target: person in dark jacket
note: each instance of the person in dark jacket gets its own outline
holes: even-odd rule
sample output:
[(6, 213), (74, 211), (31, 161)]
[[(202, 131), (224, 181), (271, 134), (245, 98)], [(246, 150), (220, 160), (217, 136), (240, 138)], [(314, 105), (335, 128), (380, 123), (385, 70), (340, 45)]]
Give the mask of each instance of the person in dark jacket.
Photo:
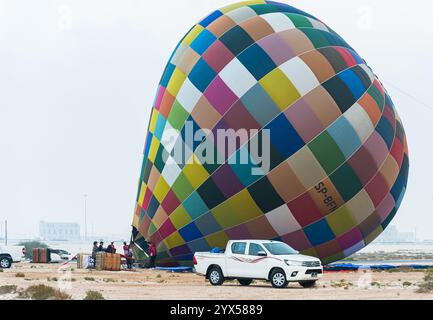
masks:
[(108, 253), (116, 253), (116, 249), (114, 245), (114, 242), (111, 242), (107, 247), (105, 251)]
[(105, 250), (103, 246), (104, 242), (102, 241), (101, 241), (98, 248), (98, 252), (104, 252)]
[(99, 242), (95, 241), (94, 240), (92, 250), (92, 254), (93, 264), (96, 269), (96, 254), (99, 250), (98, 243)]

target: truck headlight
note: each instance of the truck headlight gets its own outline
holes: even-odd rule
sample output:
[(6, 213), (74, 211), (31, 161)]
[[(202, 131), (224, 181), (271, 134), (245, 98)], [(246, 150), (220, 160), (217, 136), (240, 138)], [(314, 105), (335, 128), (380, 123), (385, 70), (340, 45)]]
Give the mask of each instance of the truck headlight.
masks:
[(302, 262), (298, 261), (286, 260), (283, 261), (287, 264), (285, 265), (292, 266), (302, 266)]

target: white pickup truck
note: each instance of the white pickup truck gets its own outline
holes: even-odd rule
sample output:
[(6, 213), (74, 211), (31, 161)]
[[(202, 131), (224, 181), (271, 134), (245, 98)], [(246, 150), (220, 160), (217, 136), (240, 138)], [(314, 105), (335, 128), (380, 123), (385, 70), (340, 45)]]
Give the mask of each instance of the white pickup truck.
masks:
[(0, 246), (0, 268), (4, 269), (9, 268), (11, 267), (13, 262), (20, 262), (24, 257), (26, 252), (24, 246)]
[(286, 288), (289, 282), (297, 282), (305, 288), (314, 286), (316, 282), (323, 275), (323, 268), (320, 260), (316, 258), (300, 254), (288, 245), (282, 242), (265, 240), (237, 240), (228, 242), (224, 253), (196, 252), (193, 259), (195, 271), (199, 274), (205, 275), (212, 285), (222, 285), (225, 280), (237, 279), (241, 285), (245, 286), (251, 284), (253, 279), (260, 279), (270, 281), (273, 287), (278, 288)]

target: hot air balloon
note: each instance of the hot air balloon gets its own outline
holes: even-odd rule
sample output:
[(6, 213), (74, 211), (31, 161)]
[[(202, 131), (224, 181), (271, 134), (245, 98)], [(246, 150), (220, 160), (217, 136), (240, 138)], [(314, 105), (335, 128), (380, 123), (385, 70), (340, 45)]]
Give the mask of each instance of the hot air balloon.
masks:
[[(146, 240), (157, 245), (158, 265), (191, 265), (194, 252), (224, 247), (228, 239), (271, 239), (285, 242), (305, 254), (319, 257), (325, 263), (337, 261), (353, 254), (367, 245), (383, 232), (397, 212), (406, 189), (408, 174), (408, 148), (403, 126), (390, 97), (380, 81), (367, 64), (339, 35), (317, 18), (288, 5), (271, 1), (256, 0), (236, 3), (212, 12), (192, 28), (177, 45), (161, 77), (153, 105), (147, 134), (132, 226), (132, 238), (136, 248), (146, 250)], [(228, 132), (236, 138), (233, 145), (223, 145), (227, 137), (219, 132)]]

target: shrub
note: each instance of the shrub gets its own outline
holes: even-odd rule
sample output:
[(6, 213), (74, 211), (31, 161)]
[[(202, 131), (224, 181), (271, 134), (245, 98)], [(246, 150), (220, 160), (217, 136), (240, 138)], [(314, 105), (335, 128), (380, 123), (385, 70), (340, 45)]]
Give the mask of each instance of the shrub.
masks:
[(417, 291), (419, 293), (429, 293), (433, 291), (433, 270), (427, 270), (425, 273), (423, 280), (423, 282), (417, 287), (419, 287)]
[(86, 293), (86, 296), (82, 299), (85, 300), (105, 300), (103, 296), (100, 292), (92, 290), (88, 290)]
[(2, 285), (4, 286), (0, 286), (0, 295), (5, 294), (16, 293), (17, 290), (17, 286), (15, 285)]
[(24, 278), (25, 276), (25, 274), (21, 272), (17, 272), (15, 275), (15, 277)]
[(347, 290), (349, 287), (353, 286), (353, 283), (351, 282), (346, 281), (345, 279), (342, 279), (338, 282), (331, 281), (331, 287), (336, 288), (342, 288), (342, 287)]
[(84, 277), (84, 280), (89, 281), (96, 281), (95, 278), (91, 277)]
[(70, 300), (71, 296), (59, 290), (52, 287), (41, 284), (37, 285), (31, 286), (25, 290), (24, 294), (34, 300)]

